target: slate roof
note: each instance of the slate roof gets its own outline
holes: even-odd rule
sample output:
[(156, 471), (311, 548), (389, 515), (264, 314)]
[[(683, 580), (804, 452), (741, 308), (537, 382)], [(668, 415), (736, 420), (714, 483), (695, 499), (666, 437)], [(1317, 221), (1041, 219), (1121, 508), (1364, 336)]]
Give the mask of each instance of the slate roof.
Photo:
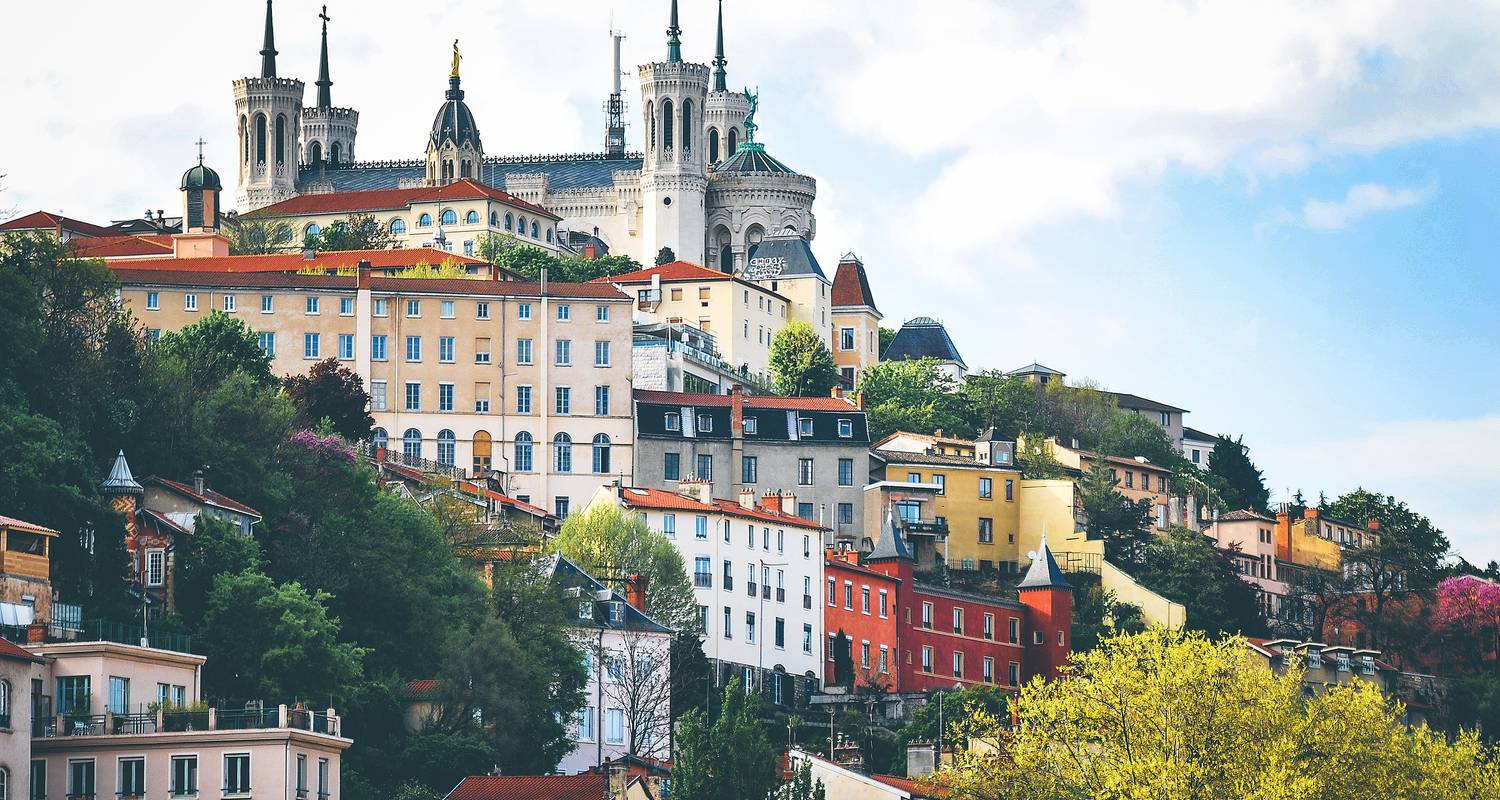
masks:
[(100, 492), (107, 493), (119, 492), (134, 493), (140, 493), (143, 489), (140, 483), (135, 480), (124, 455), (123, 450), (119, 450), (108, 475), (97, 487)]
[(574, 775), (510, 776), (472, 776), (465, 778), (446, 796), (445, 800), (599, 800), (606, 797), (606, 776), (601, 772), (587, 772)]
[[(504, 186), (506, 176), (545, 173), (549, 175), (548, 191), (608, 187), (613, 185), (613, 173), (617, 171), (638, 172), (642, 169), (643, 157), (637, 154), (614, 158), (601, 154), (556, 156), (489, 157), (483, 160), (479, 180), (489, 186)], [(366, 162), (344, 165), (305, 166), (299, 170), (298, 186), (328, 182), (336, 192), (394, 188), (424, 181), (426, 172), (426, 160), (385, 162)]]
[(902, 536), (894, 518), (888, 510), (884, 526), (885, 531), (881, 538), (876, 542), (872, 551), (866, 558), (866, 562), (874, 560), (901, 559), (915, 561), (915, 557)]
[(836, 269), (831, 295), (833, 307), (848, 306), (866, 306), (877, 310), (863, 264), (854, 256), (841, 259)]
[(942, 361), (951, 361), (967, 367), (942, 323), (929, 317), (917, 317), (904, 323), (881, 357), (882, 361), (914, 360), (929, 357)]
[(203, 503), (223, 508), (260, 519), (261, 515), (258, 511), (236, 500), (211, 489), (206, 488), (202, 493), (197, 492), (193, 486), (157, 476), (150, 476), (145, 479), (147, 484), (157, 484)]
[[(838, 398), (798, 398), (774, 396), (745, 395), (743, 413), (745, 420), (754, 420), (755, 432), (744, 435), (746, 443), (806, 445), (840, 445), (865, 449), (869, 443), (868, 421), (865, 412)], [(634, 393), (637, 436), (641, 437), (688, 440), (729, 441), (732, 437), (732, 409), (730, 396), (650, 391), (641, 390)], [(684, 408), (692, 409), (693, 418), (680, 417), (681, 426), (673, 430), (666, 427), (667, 413), (681, 413)], [(813, 433), (809, 436), (801, 435), (799, 419), (811, 419)], [(839, 436), (839, 420), (849, 420), (849, 436)], [(708, 429), (699, 428), (697, 416), (706, 418)]]
[(1121, 409), (1130, 410), (1144, 410), (1149, 411), (1187, 413), (1187, 409), (1185, 409), (1145, 398), (1134, 394), (1106, 391), (1102, 393), (1114, 398)]
[[(793, 397), (774, 395), (743, 395), (744, 408), (785, 409), (789, 410), (858, 412), (859, 410), (846, 400), (830, 397)], [(638, 390), (633, 394), (637, 401), (681, 406), (686, 405), (730, 408), (732, 402), (731, 395), (676, 392), (648, 390)]]
[(1195, 440), (1208, 442), (1212, 442), (1216, 440), (1217, 436), (1192, 427), (1184, 426), (1183, 431), (1183, 438), (1186, 440)]
[(304, 194), (262, 207), (246, 214), (247, 218), (273, 217), (308, 214), (384, 211), (403, 209), (414, 203), (479, 199), (486, 198), (527, 209), (533, 213), (560, 220), (559, 216), (539, 206), (499, 189), (471, 179), (463, 179), (441, 187), (391, 188)]
[(654, 633), (670, 634), (674, 632), (671, 628), (663, 625), (629, 603), (627, 598), (604, 584), (585, 570), (558, 553), (554, 558), (552, 576), (554, 581), (563, 581), (570, 585), (583, 584), (592, 592), (610, 589), (613, 601), (622, 603), (624, 611), (624, 623), (619, 625), (609, 622), (606, 614), (605, 621), (610, 629), (619, 628)]
[(57, 214), (41, 211), (37, 211), (0, 223), (0, 231), (14, 231), (61, 228), (74, 233), (90, 236), (104, 236), (111, 235), (112, 231), (105, 227), (73, 219)]
[(1032, 364), (1009, 371), (1005, 373), (1008, 376), (1016, 376), (1036, 374), (1054, 376), (1066, 376), (1063, 372), (1047, 367), (1034, 361)]
[(1222, 514), (1218, 517), (1218, 521), (1225, 522), (1248, 521), (1261, 521), (1269, 523), (1277, 521), (1273, 518), (1248, 509), (1241, 509), (1232, 511)]
[(714, 174), (739, 173), (751, 173), (796, 174), (793, 170), (767, 153), (763, 143), (755, 142), (747, 142), (740, 145), (734, 154), (714, 167)]
[[(809, 275), (815, 275), (826, 280), (827, 276), (821, 268), (806, 239), (798, 235), (776, 235), (766, 237), (749, 249), (746, 261), (746, 269), (741, 275), (750, 280), (764, 280), (794, 278)], [(761, 274), (756, 270), (773, 270), (775, 274)], [(758, 259), (764, 263), (757, 264)]]
[(921, 452), (878, 449), (871, 452), (889, 464), (911, 464), (992, 470), (1019, 471), (1013, 467), (989, 464), (975, 459), (958, 456), (944, 455)]
[(1022, 581), (1017, 585), (1017, 589), (1048, 588), (1072, 588), (1059, 567), (1046, 543), (1044, 533), (1040, 546), (1040, 553), (1032, 562)]
[(738, 501), (712, 498), (710, 503), (703, 503), (691, 498), (661, 489), (634, 487), (621, 487), (618, 496), (628, 508), (646, 508), (660, 510), (676, 510), (723, 514), (729, 516), (820, 531), (829, 529), (797, 516), (770, 509), (758, 504), (751, 508), (742, 507)]

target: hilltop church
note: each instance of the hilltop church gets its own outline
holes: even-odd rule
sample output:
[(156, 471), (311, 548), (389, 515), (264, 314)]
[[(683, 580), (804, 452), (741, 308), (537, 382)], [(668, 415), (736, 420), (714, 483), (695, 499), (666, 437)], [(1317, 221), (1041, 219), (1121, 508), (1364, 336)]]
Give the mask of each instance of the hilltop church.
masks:
[[(638, 66), (644, 152), (626, 152), (619, 75), (619, 38), (615, 37), (615, 92), (607, 99), (606, 144), (603, 152), (544, 156), (488, 155), (461, 85), (459, 49), (456, 40), (448, 86), (426, 137), (424, 157), (410, 160), (357, 161), (358, 111), (332, 103), (326, 8), (322, 15), (322, 40), (315, 106), (304, 107), (302, 80), (277, 75), (272, 0), (267, 0), (260, 75), (234, 80), (238, 150), (238, 210), (268, 217), (293, 212), (296, 198), (335, 193), (341, 201), (320, 206), (369, 212), (395, 232), (415, 234), (417, 243), (452, 248), (451, 242), (468, 234), (511, 233), (552, 244), (553, 230), (535, 225), (514, 231), (509, 213), (458, 217), (448, 212), (407, 220), (399, 214), (405, 195), (420, 190), (428, 202), (453, 183), (491, 187), (504, 209), (541, 207), (556, 216), (558, 242), (591, 242), (649, 265), (664, 246), (681, 259), (764, 280), (800, 268), (820, 272), (806, 243), (815, 235), (815, 181), (773, 158), (756, 136), (754, 93), (728, 90), (721, 1), (713, 66), (683, 60), (677, 1), (672, 0), (665, 59)], [(762, 239), (776, 240), (771, 250), (795, 256), (753, 256)]]

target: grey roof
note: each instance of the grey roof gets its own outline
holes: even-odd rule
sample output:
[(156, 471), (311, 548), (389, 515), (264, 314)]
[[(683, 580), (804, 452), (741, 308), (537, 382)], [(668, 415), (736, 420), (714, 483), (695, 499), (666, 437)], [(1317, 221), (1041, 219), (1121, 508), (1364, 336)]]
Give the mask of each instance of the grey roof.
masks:
[(1216, 521), (1225, 522), (1250, 521), (1252, 520), (1271, 523), (1276, 521), (1273, 517), (1247, 509), (1229, 511), (1219, 516)]
[(1033, 364), (1008, 371), (1005, 375), (1010, 376), (1015, 376), (1037, 374), (1047, 375), (1066, 376), (1063, 372), (1047, 367), (1036, 362), (1031, 363)]
[(906, 322), (897, 333), (881, 357), (882, 361), (914, 360), (929, 357), (942, 361), (953, 361), (963, 366), (964, 362), (942, 323), (929, 317), (918, 317)]
[(875, 545), (871, 553), (866, 557), (866, 561), (892, 559), (903, 559), (915, 561), (914, 557), (901, 534), (895, 519), (888, 508), (885, 526), (886, 532)]
[(1186, 413), (1188, 409), (1185, 409), (1156, 401), (1136, 395), (1128, 393), (1106, 391), (1102, 393), (1114, 398), (1121, 409), (1130, 410), (1141, 410)]
[(98, 485), (98, 491), (108, 494), (131, 493), (143, 493), (143, 487), (134, 478), (122, 450), (120, 450), (115, 458), (108, 477)]
[(1052, 588), (1065, 588), (1072, 589), (1047, 546), (1044, 533), (1040, 546), (1040, 550), (1036, 558), (1032, 562), (1024, 578), (1018, 585), (1017, 589)]
[(674, 633), (673, 629), (663, 625), (630, 604), (625, 598), (583, 569), (559, 553), (552, 556), (554, 560), (551, 571), (554, 581), (565, 584), (582, 584), (592, 591), (607, 590), (611, 592), (612, 602), (618, 602), (622, 604), (624, 615), (622, 623), (617, 624), (608, 621), (607, 614), (603, 619), (607, 627), (635, 630), (651, 633)]
[(796, 174), (793, 170), (767, 153), (763, 144), (758, 142), (747, 142), (738, 146), (735, 153), (714, 167), (715, 174), (734, 173), (755, 173)]
[(445, 100), (436, 113), (429, 138), (429, 146), (440, 146), (446, 141), (451, 141), (457, 146), (471, 145), (482, 153), (482, 148), (479, 130), (472, 112), (464, 101), (465, 92), (460, 88), (461, 79), (457, 74), (449, 78), (450, 88), (445, 94)]
[[(613, 173), (617, 171), (640, 171), (643, 159), (639, 154), (613, 158), (603, 154), (567, 154), (569, 155), (487, 157), (483, 159), (478, 181), (504, 190), (506, 177), (513, 174), (549, 174), (548, 191), (571, 189), (608, 187), (613, 185)], [(334, 191), (355, 191), (397, 188), (403, 186), (421, 185), (426, 175), (426, 160), (371, 162), (342, 165), (306, 166), (299, 169), (298, 184), (329, 183)]]
[(808, 241), (798, 234), (768, 236), (749, 250), (746, 269), (739, 277), (751, 280), (784, 279), (812, 275), (828, 280), (811, 250)]
[(1188, 426), (1184, 426), (1183, 431), (1183, 438), (1186, 440), (1196, 440), (1208, 442), (1214, 442), (1218, 436)]

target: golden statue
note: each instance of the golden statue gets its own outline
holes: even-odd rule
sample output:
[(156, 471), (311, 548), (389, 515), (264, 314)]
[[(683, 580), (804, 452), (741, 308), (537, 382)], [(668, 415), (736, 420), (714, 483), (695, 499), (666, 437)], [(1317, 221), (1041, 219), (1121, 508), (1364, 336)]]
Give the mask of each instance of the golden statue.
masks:
[(455, 39), (453, 44), (452, 63), (450, 77), (459, 77), (459, 70), (461, 58), (458, 46), (458, 39)]

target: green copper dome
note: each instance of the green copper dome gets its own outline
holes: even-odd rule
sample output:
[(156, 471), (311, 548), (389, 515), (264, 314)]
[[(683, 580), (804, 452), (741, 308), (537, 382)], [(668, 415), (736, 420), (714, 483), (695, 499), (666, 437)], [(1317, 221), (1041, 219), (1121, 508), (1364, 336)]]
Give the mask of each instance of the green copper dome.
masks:
[(200, 163), (187, 170), (183, 175), (180, 188), (184, 190), (193, 189), (209, 189), (218, 191), (222, 189), (220, 179), (216, 172)]

